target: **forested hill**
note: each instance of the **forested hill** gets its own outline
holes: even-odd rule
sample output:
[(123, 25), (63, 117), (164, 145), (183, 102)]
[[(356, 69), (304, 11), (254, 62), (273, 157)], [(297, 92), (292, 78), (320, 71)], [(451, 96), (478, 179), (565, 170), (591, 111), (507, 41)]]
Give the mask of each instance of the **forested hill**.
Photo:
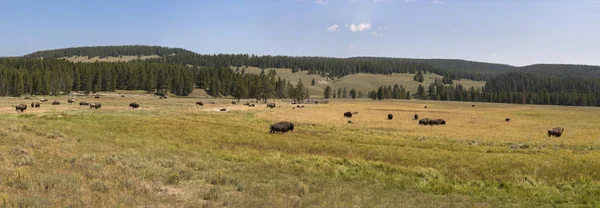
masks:
[(537, 64), (516, 68), (510, 71), (517, 72), (523, 72), (536, 73), (555, 76), (569, 77), (586, 78), (600, 78), (600, 66), (583, 65), (561, 64)]
[(471, 61), (456, 59), (406, 59), (409, 60), (423, 62), (445, 71), (460, 72), (466, 72), (488, 74), (497, 74), (505, 72), (516, 69), (517, 67), (505, 64), (490, 63), (482, 62)]
[(122, 46), (100, 46), (78, 47), (58, 49), (46, 50), (40, 51), (25, 55), (25, 57), (36, 58), (60, 58), (76, 56), (81, 56), (98, 57), (102, 58), (107, 57), (132, 56), (145, 56), (156, 55), (160, 56), (186, 54), (194, 54), (194, 52), (180, 48), (173, 48), (157, 46), (133, 45), (126, 45)]

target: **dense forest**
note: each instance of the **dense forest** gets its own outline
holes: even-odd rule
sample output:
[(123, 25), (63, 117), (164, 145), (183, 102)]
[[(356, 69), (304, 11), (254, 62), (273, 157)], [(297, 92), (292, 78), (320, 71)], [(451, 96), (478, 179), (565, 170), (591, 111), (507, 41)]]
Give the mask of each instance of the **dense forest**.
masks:
[(85, 56), (94, 57), (99, 56), (100, 58), (126, 56), (146, 56), (153, 55), (164, 56), (182, 54), (194, 54), (191, 51), (179, 48), (172, 48), (156, 46), (132, 45), (127, 45), (123, 46), (105, 46), (83, 47), (69, 48), (38, 51), (24, 56), (30, 58), (60, 58), (76, 56)]
[[(459, 60), (380, 58), (374, 57), (338, 58), (314, 57), (268, 56), (259, 56), (244, 54), (228, 54), (200, 55), (184, 49), (149, 46), (108, 46), (106, 47), (88, 47), (61, 49), (36, 52), (23, 58), (0, 58), (0, 96), (18, 96), (26, 94), (39, 95), (53, 95), (75, 91), (89, 92), (123, 90), (143, 90), (160, 94), (170, 92), (177, 95), (186, 96), (196, 87), (204, 89), (212, 96), (229, 96), (237, 98), (291, 98), (300, 100), (308, 97), (308, 92), (302, 82), (294, 83), (277, 77), (275, 70), (265, 70), (260, 74), (247, 74), (232, 70), (230, 66), (244, 67), (249, 66), (264, 68), (291, 68), (293, 72), (305, 71), (334, 79), (351, 74), (360, 73), (387, 74), (396, 73), (414, 73), (416, 81), (422, 82), (423, 74), (432, 73), (443, 75), (443, 79), (436, 80), (428, 86), (419, 86), (418, 90), (412, 94), (399, 85), (391, 86), (382, 86), (366, 93), (355, 89), (333, 89), (327, 87), (324, 94), (326, 98), (346, 99), (357, 98), (388, 99), (412, 99), (487, 102), (594, 106), (600, 106), (600, 66), (541, 64), (522, 67)], [(159, 55), (163, 58), (121, 63), (74, 63), (53, 58), (75, 56)], [(460, 85), (455, 85), (452, 80), (462, 78), (487, 81), (485, 87), (479, 89), (471, 88), (467, 89)]]

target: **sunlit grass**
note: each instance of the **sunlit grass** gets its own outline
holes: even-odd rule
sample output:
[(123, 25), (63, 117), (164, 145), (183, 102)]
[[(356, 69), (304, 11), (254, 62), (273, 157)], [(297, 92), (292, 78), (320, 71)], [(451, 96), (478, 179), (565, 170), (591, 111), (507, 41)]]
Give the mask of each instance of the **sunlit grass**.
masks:
[[(262, 104), (253, 108), (240, 105), (231, 105), (229, 100), (215, 100), (218, 104), (195, 105), (195, 99), (173, 98), (161, 99), (136, 92), (123, 98), (116, 94), (106, 94), (99, 99), (91, 97), (76, 97), (77, 101), (102, 102), (102, 108), (97, 110), (75, 104), (62, 104), (56, 107), (44, 102), (41, 108), (28, 109), (23, 113), (14, 112), (14, 104), (31, 102), (20, 98), (2, 98), (0, 116), (0, 204), (8, 206), (107, 207), (126, 206), (213, 207), (323, 207), (474, 206), (478, 207), (571, 205), (598, 206), (600, 164), (595, 162), (600, 156), (600, 117), (596, 108), (423, 101), (335, 101), (325, 105), (308, 105), (302, 109), (294, 109), (283, 101), (277, 101), (282, 107), (268, 109)], [(285, 134), (267, 134), (270, 123), (284, 120), (296, 123), (295, 131)], [(416, 112), (420, 117), (443, 118), (448, 122), (446, 126), (419, 126), (413, 117)], [(566, 134), (559, 138), (545, 136), (547, 128), (563, 126)], [(345, 111), (359, 111), (351, 119), (342, 117)], [(134, 101), (140, 103), (140, 109), (130, 109), (127, 104)], [(66, 97), (45, 97), (50, 100), (66, 101)], [(228, 112), (213, 111), (223, 107), (228, 108)], [(389, 113), (394, 114), (394, 120), (386, 120)]]

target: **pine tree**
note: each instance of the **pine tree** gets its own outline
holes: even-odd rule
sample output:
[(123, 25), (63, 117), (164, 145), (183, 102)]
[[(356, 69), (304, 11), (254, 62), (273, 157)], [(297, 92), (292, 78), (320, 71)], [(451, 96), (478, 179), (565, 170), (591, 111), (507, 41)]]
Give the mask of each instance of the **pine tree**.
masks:
[(329, 99), (331, 96), (331, 88), (330, 86), (326, 86), (325, 90), (324, 91), (324, 97), (325, 99)]
[(315, 86), (315, 79), (312, 79), (311, 84), (313, 86)]

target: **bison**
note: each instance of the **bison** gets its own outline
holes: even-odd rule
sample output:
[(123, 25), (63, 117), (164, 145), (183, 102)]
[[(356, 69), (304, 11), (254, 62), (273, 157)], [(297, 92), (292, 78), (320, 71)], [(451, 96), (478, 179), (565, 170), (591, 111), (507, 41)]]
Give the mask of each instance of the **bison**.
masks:
[(388, 120), (392, 120), (393, 119), (393, 115), (392, 114), (388, 114)]
[(424, 106), (424, 108), (427, 108), (427, 106)]
[(40, 99), (40, 102), (47, 102), (49, 100), (45, 99)]
[(268, 133), (274, 133), (278, 132), (285, 133), (289, 131), (292, 131), (293, 133), (294, 127), (293, 123), (285, 121), (281, 122), (279, 122), (271, 125), (270, 128), (270, 132)]
[(202, 105), (204, 105), (203, 102), (199, 101), (195, 103), (197, 104), (196, 105), (204, 106)]
[(94, 97), (95, 99), (99, 99), (101, 97), (99, 95), (95, 95)]
[(75, 103), (75, 100), (73, 99), (68, 99), (68, 103), (71, 103), (69, 104), (74, 103)]
[(429, 125), (431, 120), (432, 119), (426, 118), (422, 118), (424, 119), (419, 120), (419, 125)]
[(220, 109), (221, 112), (227, 111), (227, 109), (225, 108)]
[(159, 99), (167, 99), (168, 97), (164, 95), (162, 96), (160, 96)]
[(441, 119), (432, 119), (434, 120), (430, 120), (430, 125), (444, 125), (446, 124), (445, 120)]
[(84, 101), (83, 101), (79, 103), (80, 106), (87, 105), (89, 105), (89, 103)]
[(90, 110), (91, 108), (95, 108), (96, 109), (101, 108), (101, 103), (92, 103), (88, 105), (90, 106)]
[(266, 104), (267, 106), (267, 108), (275, 108), (276, 106), (276, 104), (274, 103), (270, 103)]
[(234, 101), (230, 103), (233, 105), (236, 105), (238, 103)]
[(506, 122), (510, 122), (512, 120), (510, 118), (506, 118), (505, 120)]
[(255, 104), (250, 104), (247, 106), (251, 107), (255, 107)]
[(20, 111), (22, 112), (27, 109), (27, 105), (25, 104), (20, 104), (15, 106), (16, 110), (16, 111)]
[(35, 103), (35, 108), (39, 108), (40, 107), (40, 103), (38, 102)]
[(121, 95), (121, 97), (125, 97), (125, 95)]
[(472, 105), (472, 107), (475, 107), (475, 105)]
[(560, 127), (554, 127), (556, 128), (549, 129), (548, 132), (548, 137), (554, 136), (556, 137), (560, 137), (564, 131), (564, 128)]
[(414, 116), (414, 120), (418, 120), (419, 118), (418, 114), (415, 114)]
[(344, 117), (351, 118), (352, 117), (352, 113), (350, 112), (345, 112), (344, 115)]
[(134, 103), (130, 103), (129, 106), (129, 107), (134, 108), (138, 108), (139, 106), (140, 105), (136, 102), (132, 102)]
[(32, 101), (31, 106), (33, 109), (35, 106), (35, 105)]
[(58, 101), (54, 101), (53, 100), (52, 105), (60, 105), (60, 102)]

